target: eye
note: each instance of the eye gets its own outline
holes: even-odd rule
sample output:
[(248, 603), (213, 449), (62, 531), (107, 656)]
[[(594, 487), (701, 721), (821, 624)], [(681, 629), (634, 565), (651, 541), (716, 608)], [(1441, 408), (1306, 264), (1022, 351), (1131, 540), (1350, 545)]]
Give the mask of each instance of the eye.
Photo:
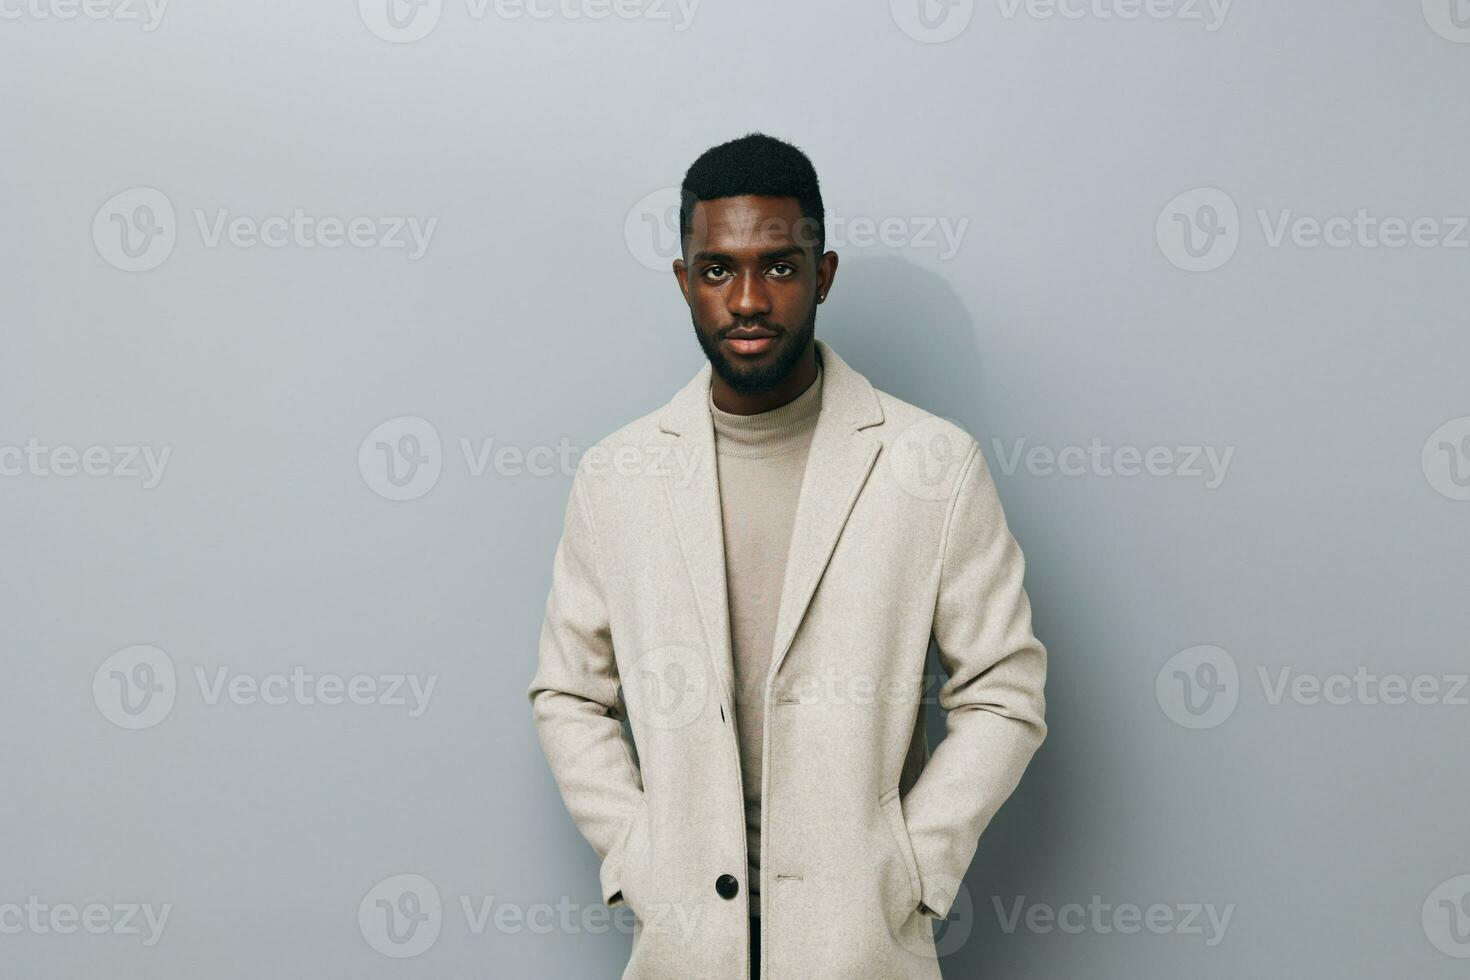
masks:
[(796, 273), (795, 267), (785, 262), (778, 262), (771, 267), (771, 272), (780, 277), (787, 277)]
[(704, 278), (711, 280), (716, 280), (725, 278), (727, 270), (723, 266), (717, 265), (710, 265), (705, 268), (702, 274)]

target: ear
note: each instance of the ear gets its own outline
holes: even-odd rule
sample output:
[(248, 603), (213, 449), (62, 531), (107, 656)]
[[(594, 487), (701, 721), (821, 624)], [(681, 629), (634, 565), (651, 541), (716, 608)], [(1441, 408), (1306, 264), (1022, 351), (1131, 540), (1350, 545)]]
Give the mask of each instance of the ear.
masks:
[(839, 261), (837, 253), (833, 251), (828, 251), (819, 258), (817, 265), (817, 302), (821, 303), (825, 301), (834, 283)]

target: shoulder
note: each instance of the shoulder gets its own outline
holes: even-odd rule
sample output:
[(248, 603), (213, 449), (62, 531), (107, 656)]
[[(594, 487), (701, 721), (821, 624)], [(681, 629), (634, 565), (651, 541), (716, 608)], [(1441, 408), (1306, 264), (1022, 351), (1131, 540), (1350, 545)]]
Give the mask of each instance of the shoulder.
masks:
[(875, 392), (883, 413), (883, 425), (866, 430), (880, 437), (888, 464), (896, 479), (907, 488), (923, 487), (923, 497), (945, 501), (953, 497), (966, 473), (974, 467), (984, 465), (977, 440), (956, 421), (939, 415), (875, 388)]
[(667, 463), (675, 438), (662, 430), (659, 421), (665, 407), (660, 407), (626, 423), (598, 439), (582, 453), (576, 468), (576, 481), (589, 491), (625, 482), (628, 477), (658, 474)]

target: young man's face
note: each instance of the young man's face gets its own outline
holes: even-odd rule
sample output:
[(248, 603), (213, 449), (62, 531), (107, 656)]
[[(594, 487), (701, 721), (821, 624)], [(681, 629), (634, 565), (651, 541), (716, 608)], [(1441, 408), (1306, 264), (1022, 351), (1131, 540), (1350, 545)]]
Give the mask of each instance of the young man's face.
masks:
[(837, 256), (832, 251), (817, 257), (815, 225), (803, 217), (795, 197), (738, 196), (697, 202), (691, 215), (691, 228), (683, 258), (674, 261), (674, 271), (688, 303), (698, 340), (719, 376), (736, 391), (746, 393), (768, 391), (781, 381), (812, 342), (818, 299), (824, 297), (836, 272)]

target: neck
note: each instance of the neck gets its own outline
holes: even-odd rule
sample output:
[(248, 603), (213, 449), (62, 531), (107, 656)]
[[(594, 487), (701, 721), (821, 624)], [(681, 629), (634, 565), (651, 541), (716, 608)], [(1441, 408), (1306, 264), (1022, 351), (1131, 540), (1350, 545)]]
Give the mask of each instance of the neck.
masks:
[(722, 411), (742, 415), (749, 415), (773, 410), (793, 400), (810, 386), (817, 376), (817, 356), (814, 341), (809, 341), (805, 349), (785, 377), (774, 387), (766, 391), (745, 393), (735, 390), (716, 372), (712, 374), (711, 395), (714, 405)]

